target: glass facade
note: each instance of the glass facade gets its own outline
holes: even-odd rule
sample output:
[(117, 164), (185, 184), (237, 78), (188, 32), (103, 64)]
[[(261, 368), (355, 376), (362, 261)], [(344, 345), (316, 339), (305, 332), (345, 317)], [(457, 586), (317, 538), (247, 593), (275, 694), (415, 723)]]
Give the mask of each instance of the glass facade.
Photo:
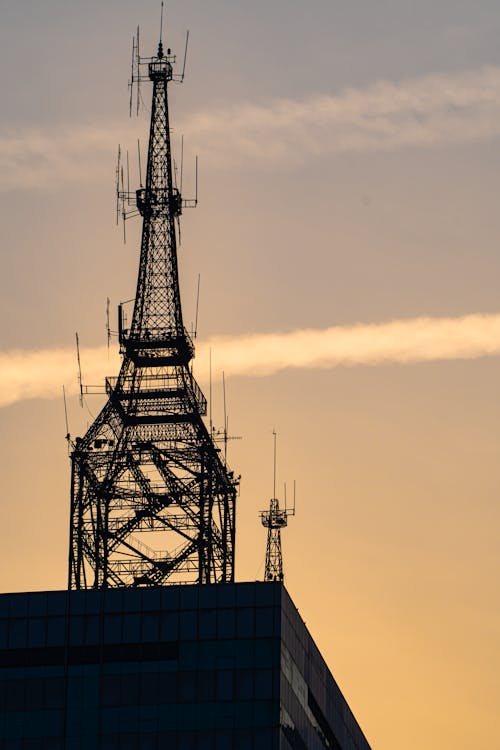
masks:
[(232, 584), (96, 591), (50, 592), (0, 595), (0, 749), (5, 750), (37, 749), (58, 750), (135, 750), (260, 750), (299, 749), (370, 750), (367, 743), (285, 589), (278, 583), (240, 583)]

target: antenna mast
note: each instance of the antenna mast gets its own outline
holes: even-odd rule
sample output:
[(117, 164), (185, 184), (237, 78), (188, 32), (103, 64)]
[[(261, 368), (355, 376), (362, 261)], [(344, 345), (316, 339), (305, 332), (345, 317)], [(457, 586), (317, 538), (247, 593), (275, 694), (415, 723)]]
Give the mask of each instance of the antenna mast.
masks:
[(260, 512), (261, 523), (267, 530), (266, 560), (265, 563), (265, 581), (284, 581), (283, 560), (281, 538), (281, 530), (287, 526), (288, 522), (288, 516), (295, 516), (295, 480), (294, 483), (294, 503), (291, 509), (286, 507), (286, 484), (285, 487), (285, 507), (281, 510), (276, 493), (276, 449), (277, 435), (274, 429), (273, 432), (274, 448), (273, 455), (274, 459), (273, 464), (273, 496), (270, 500), (269, 509)]

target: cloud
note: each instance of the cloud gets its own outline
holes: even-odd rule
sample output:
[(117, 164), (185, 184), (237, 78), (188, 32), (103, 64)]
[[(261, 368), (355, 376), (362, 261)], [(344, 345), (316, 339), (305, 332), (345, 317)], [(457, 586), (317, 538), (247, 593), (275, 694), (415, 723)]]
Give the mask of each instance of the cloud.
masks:
[(0, 130), (0, 169), (3, 175), (0, 190), (23, 189), (59, 189), (65, 183), (90, 181), (101, 175), (110, 175), (116, 162), (118, 141), (136, 143), (136, 128), (128, 121), (118, 124), (113, 123), (62, 128), (53, 128), (48, 131), (29, 129), (12, 131), (5, 127)]
[[(204, 348), (211, 347), (221, 368), (229, 375), (267, 376), (288, 368), (321, 369), (352, 365), (407, 364), (438, 360), (471, 359), (500, 353), (500, 315), (486, 315), (478, 314), (455, 318), (434, 318), (426, 317), (394, 321), (380, 324), (360, 324), (352, 326), (336, 326), (325, 329), (307, 329), (278, 334), (255, 334), (237, 337), (215, 337)], [(206, 365), (201, 371), (202, 377), (207, 377)]]
[[(304, 329), (286, 333), (252, 334), (231, 337), (225, 336), (214, 337), (198, 347), (195, 368), (196, 377), (206, 384), (209, 374), (209, 353), (211, 349), (215, 375), (224, 370), (227, 376), (263, 377), (272, 375), (288, 368), (323, 369), (343, 366), (393, 364), (407, 364), (444, 360), (472, 359), (500, 354), (500, 314), (474, 314), (455, 318), (436, 318), (424, 317), (377, 324), (361, 324), (350, 326), (336, 326), (324, 329)], [(73, 349), (51, 349), (35, 351), (16, 350), (0, 352), (0, 407), (31, 398), (60, 398), (62, 382), (68, 387), (69, 392), (76, 392), (77, 374), (75, 353)], [(116, 351), (109, 354), (106, 347), (82, 349), (83, 378), (85, 383), (95, 385), (102, 383), (106, 374), (117, 374), (120, 359)]]
[[(380, 81), (364, 88), (350, 88), (335, 94), (320, 94), (302, 99), (280, 99), (261, 104), (243, 102), (194, 114), (176, 125), (177, 132), (183, 132), (191, 150), (200, 154), (206, 165), (228, 167), (249, 164), (299, 164), (312, 157), (348, 152), (389, 151), (410, 147), (424, 148), (480, 141), (500, 135), (500, 67), (486, 66), (478, 69), (449, 74), (435, 73), (398, 82)], [(2, 174), (1, 189), (60, 186), (61, 182), (88, 180), (111, 170), (118, 142), (133, 144), (134, 155), (138, 126), (132, 121), (46, 131), (32, 129), (23, 131), (0, 130), (0, 170)]]
[(231, 162), (238, 163), (243, 159), (261, 162), (301, 162), (312, 156), (357, 151), (391, 151), (407, 147), (431, 147), (453, 143), (465, 143), (483, 140), (500, 135), (500, 67), (487, 66), (479, 69), (452, 74), (432, 74), (399, 82), (381, 81), (362, 89), (347, 89), (335, 95), (321, 94), (301, 100), (284, 99), (273, 101), (267, 105), (241, 104), (193, 116), (183, 127), (187, 142), (200, 153), (217, 163)]

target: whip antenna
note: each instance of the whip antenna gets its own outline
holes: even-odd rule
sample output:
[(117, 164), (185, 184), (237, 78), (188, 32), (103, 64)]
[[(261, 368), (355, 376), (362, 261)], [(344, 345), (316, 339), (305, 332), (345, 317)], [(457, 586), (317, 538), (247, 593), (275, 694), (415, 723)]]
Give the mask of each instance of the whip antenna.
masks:
[(79, 400), (80, 398), (80, 405), (83, 409), (83, 391), (82, 378), (81, 361), (80, 357), (79, 338), (77, 331), (75, 335), (76, 339), (77, 360), (78, 368), (78, 379), (80, 395)]

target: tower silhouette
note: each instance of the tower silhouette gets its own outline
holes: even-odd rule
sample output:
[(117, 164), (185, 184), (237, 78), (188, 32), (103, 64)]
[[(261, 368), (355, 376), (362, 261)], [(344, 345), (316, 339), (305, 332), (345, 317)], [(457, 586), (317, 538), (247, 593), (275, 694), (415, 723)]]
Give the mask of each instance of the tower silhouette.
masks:
[(189, 365), (195, 353), (192, 341), (183, 324), (178, 277), (176, 224), (185, 204), (173, 178), (167, 89), (168, 83), (181, 77), (173, 74), (174, 57), (169, 50), (164, 54), (161, 40), (156, 57), (142, 58), (136, 53), (138, 81), (149, 80), (153, 85), (146, 181), (135, 193), (134, 203), (143, 220), (137, 288), (130, 327), (126, 323), (121, 304), (118, 311), (118, 331), (122, 364), (118, 377), (105, 379), (107, 402), (83, 438), (76, 438), (72, 450), (71, 509), (68, 587), (73, 589), (158, 585), (183, 582), (200, 583), (234, 581), (235, 503), (238, 481), (225, 463), (202, 419), (208, 406)]
[(268, 529), (267, 538), (264, 581), (283, 581), (284, 577), (281, 538), (281, 529), (286, 527), (288, 522), (288, 517), (287, 510), (280, 509), (278, 498), (271, 498), (269, 510), (261, 511), (261, 521), (263, 526)]
[(267, 537), (264, 581), (278, 581), (282, 582), (284, 580), (283, 559), (281, 541), (281, 530), (288, 525), (288, 516), (295, 515), (295, 481), (294, 488), (293, 508), (286, 508), (286, 485), (285, 488), (285, 508), (280, 508), (279, 501), (276, 495), (276, 433), (273, 429), (274, 449), (274, 463), (273, 496), (270, 500), (269, 510), (260, 511), (261, 523), (267, 530)]

